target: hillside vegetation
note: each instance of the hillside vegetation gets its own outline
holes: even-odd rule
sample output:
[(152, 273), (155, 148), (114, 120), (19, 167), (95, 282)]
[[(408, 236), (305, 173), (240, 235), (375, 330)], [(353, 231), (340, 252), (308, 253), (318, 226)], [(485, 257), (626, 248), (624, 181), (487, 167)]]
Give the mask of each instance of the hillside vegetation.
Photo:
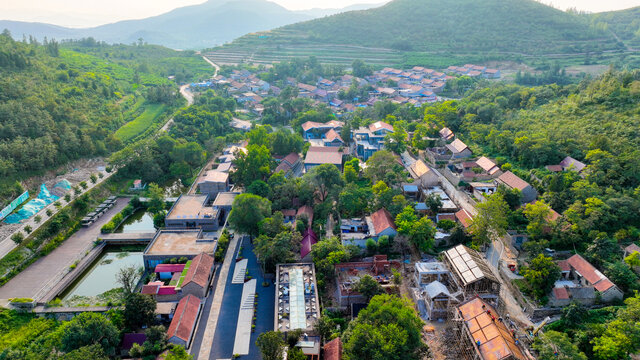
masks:
[[(9, 33), (5, 31), (0, 38), (0, 198), (13, 194), (10, 188), (17, 180), (55, 168), (77, 159), (98, 156), (105, 156), (122, 148), (126, 140), (144, 132), (146, 127), (157, 121), (157, 109), (176, 106), (180, 104), (175, 83), (167, 79), (166, 74), (181, 68), (174, 66), (180, 56), (174, 51), (152, 46), (127, 46), (111, 47), (101, 44), (86, 45), (78, 44), (59, 44), (53, 41), (41, 44), (32, 39), (29, 43), (13, 41)], [(134, 122), (126, 128), (129, 135), (116, 137), (112, 135), (125, 124), (142, 114), (147, 107), (156, 108), (152, 122), (143, 117), (140, 122)], [(182, 80), (191, 80), (195, 74), (190, 71), (181, 71)], [(196, 59), (206, 65), (202, 59), (191, 54), (186, 60)], [(85, 52), (71, 50), (74, 46)]]
[[(485, 1), (469, 0), (395, 0), (379, 8), (344, 13), (291, 25), (270, 31), (246, 35), (225, 46), (214, 49), (213, 56), (219, 56), (221, 61), (241, 58), (247, 61), (273, 61), (278, 56), (285, 57), (314, 55), (324, 62), (348, 63), (355, 58), (360, 58), (370, 63), (391, 64), (426, 65), (435, 67), (493, 60), (521, 60), (528, 57), (540, 57), (552, 55), (557, 57), (595, 55), (602, 55), (611, 50), (624, 50), (623, 46), (606, 27), (593, 25), (589, 17), (556, 9), (531, 0), (489, 0)], [(406, 58), (399, 59), (388, 52), (401, 52)]]
[[(640, 6), (624, 10), (600, 13), (590, 15), (593, 24), (598, 27), (608, 29), (612, 31), (627, 45), (636, 49), (640, 48)], [(606, 23), (606, 28), (601, 25)]]

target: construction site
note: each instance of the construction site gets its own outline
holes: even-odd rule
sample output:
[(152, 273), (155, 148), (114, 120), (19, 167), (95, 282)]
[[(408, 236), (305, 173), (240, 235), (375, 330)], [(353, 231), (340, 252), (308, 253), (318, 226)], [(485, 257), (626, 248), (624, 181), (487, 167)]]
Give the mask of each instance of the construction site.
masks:
[(534, 328), (510, 315), (503, 296), (507, 289), (502, 289), (500, 281), (480, 253), (463, 245), (459, 245), (441, 253), (438, 261), (418, 262), (413, 265), (413, 274), (410, 292), (426, 325), (427, 341), (436, 359), (485, 360), (523, 360), (536, 359), (528, 350), (535, 335), (542, 325)]

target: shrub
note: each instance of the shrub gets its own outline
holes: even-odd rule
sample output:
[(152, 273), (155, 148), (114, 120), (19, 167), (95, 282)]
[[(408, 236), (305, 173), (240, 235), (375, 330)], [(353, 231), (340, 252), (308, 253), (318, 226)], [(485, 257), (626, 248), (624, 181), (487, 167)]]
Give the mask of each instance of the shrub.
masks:
[(42, 220), (41, 216), (37, 215), (34, 217), (34, 221), (37, 223), (40, 223), (41, 219)]
[(96, 183), (98, 178), (97, 177), (95, 174), (91, 174), (90, 177), (90, 181), (95, 184)]
[(80, 185), (83, 189), (87, 189), (88, 185), (87, 185), (86, 181), (82, 181), (80, 184)]
[(71, 200), (71, 195), (69, 194), (65, 194), (64, 198), (66, 202), (70, 202)]
[(50, 209), (47, 209), (46, 211), (46, 215), (50, 217), (53, 213), (54, 212)]
[(442, 219), (444, 220), (440, 220), (437, 224), (438, 228), (442, 229), (443, 230), (448, 231), (454, 228), (456, 224), (455, 223), (454, 221), (447, 219)]
[(28, 234), (32, 232), (32, 227), (30, 225), (26, 225), (28, 226), (25, 226), (24, 231)]
[(11, 240), (15, 242), (13, 243), (20, 244), (22, 243), (24, 239), (24, 235), (20, 232), (17, 232), (11, 236)]

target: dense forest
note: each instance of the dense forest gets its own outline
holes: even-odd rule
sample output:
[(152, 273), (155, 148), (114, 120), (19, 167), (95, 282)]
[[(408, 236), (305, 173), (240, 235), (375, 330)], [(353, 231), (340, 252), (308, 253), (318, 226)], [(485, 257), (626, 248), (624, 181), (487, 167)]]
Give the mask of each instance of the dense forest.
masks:
[[(170, 73), (184, 81), (192, 80), (205, 74), (205, 68), (211, 69), (201, 58), (192, 53), (184, 54), (160, 47), (141, 44), (134, 46), (109, 46), (89, 39), (61, 44), (53, 40), (40, 43), (32, 38), (15, 42), (6, 30), (0, 37), (0, 172), (2, 192), (9, 194), (16, 179), (20, 180), (27, 176), (57, 167), (77, 159), (96, 156), (105, 156), (122, 148), (127, 140), (146, 135), (143, 131), (183, 101), (177, 94), (175, 83), (167, 78)], [(116, 131), (134, 118), (138, 122), (122, 136), (115, 136)], [(197, 62), (204, 64), (192, 68), (188, 65)], [(145, 110), (158, 110), (145, 115)]]

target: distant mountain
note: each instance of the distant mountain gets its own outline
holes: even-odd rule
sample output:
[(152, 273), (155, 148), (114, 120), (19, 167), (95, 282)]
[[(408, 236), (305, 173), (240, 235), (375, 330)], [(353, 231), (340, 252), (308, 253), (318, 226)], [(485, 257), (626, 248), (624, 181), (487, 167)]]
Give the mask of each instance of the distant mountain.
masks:
[(344, 8), (316, 8), (305, 10), (300, 10), (296, 12), (309, 16), (313, 18), (319, 18), (333, 15), (346, 12), (353, 11), (365, 10), (375, 8), (384, 5), (384, 3), (378, 3), (374, 4), (356, 4), (348, 6)]
[(273, 46), (283, 46), (294, 43), (302, 45), (316, 44), (320, 46), (331, 44), (394, 49), (404, 51), (462, 54), (486, 54), (507, 53), (512, 55), (571, 54), (622, 49), (611, 32), (591, 25), (588, 17), (559, 10), (532, 0), (395, 0), (385, 5), (370, 10), (348, 12), (282, 27), (269, 32), (248, 35), (238, 40), (238, 44), (245, 46), (250, 43), (264, 47)]
[[(45, 24), (4, 20), (0, 21), (0, 29), (8, 28), (18, 41), (24, 36), (32, 35), (40, 39), (44, 37), (60, 39), (74, 39), (91, 36), (99, 40), (111, 43), (134, 43), (140, 38), (149, 43), (162, 45), (177, 49), (198, 49), (222, 44), (245, 34), (266, 30), (327, 15), (318, 10), (305, 12), (291, 11), (279, 5), (265, 0), (210, 0), (202, 4), (178, 8), (162, 15), (136, 20), (127, 20), (91, 28), (77, 29)], [(330, 9), (332, 13), (343, 11), (338, 9)]]

